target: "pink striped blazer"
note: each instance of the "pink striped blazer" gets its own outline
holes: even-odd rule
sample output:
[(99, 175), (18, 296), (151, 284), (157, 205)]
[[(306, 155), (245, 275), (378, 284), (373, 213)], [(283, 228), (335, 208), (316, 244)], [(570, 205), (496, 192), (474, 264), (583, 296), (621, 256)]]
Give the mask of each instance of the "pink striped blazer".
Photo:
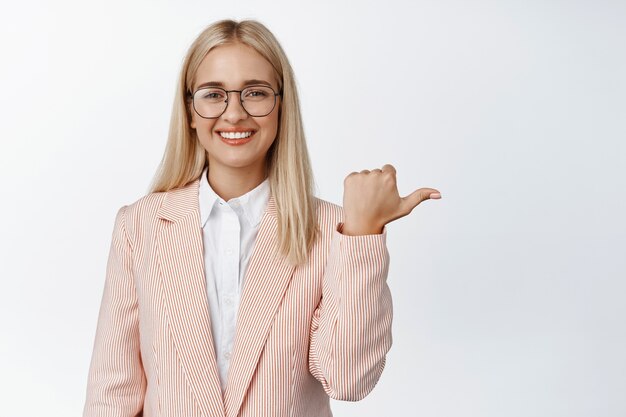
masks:
[(386, 245), (386, 228), (378, 235), (349, 236), (342, 234), (342, 207), (316, 198), (321, 235), (312, 249), (307, 263), (296, 267), (289, 265), (277, 250), (276, 206), (272, 196), (264, 213), (246, 275), (237, 320), (234, 347), (224, 393), (220, 386), (213, 345), (205, 280), (198, 197), (198, 179), (182, 187), (167, 192), (151, 193), (119, 209), (116, 216), (87, 384), (83, 417), (285, 417), (332, 416), (329, 398), (352, 401), (364, 398), (377, 383), (385, 364), (385, 357), (391, 346), (392, 301), (387, 282), (389, 256)]

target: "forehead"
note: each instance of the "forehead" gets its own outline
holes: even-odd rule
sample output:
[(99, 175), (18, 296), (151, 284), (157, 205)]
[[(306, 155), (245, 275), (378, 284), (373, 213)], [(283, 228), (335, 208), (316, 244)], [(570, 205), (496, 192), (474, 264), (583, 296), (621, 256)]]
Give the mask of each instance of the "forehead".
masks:
[(224, 84), (226, 88), (238, 88), (243, 87), (244, 81), (252, 79), (268, 81), (273, 87), (277, 87), (277, 83), (275, 77), (273, 67), (266, 59), (250, 46), (239, 43), (221, 45), (214, 48), (205, 56), (199, 67), (194, 80), (194, 90), (198, 85), (210, 82), (220, 82)]

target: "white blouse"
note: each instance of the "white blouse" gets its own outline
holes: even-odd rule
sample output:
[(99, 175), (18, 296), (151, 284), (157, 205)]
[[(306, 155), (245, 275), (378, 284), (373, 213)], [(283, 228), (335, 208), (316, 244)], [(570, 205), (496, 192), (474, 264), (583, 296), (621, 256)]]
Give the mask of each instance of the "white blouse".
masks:
[(226, 380), (235, 334), (236, 317), (245, 274), (263, 214), (269, 200), (270, 191), (269, 180), (266, 179), (254, 189), (239, 197), (231, 199), (227, 202), (217, 195), (211, 187), (207, 178), (208, 169), (204, 168), (199, 185), (199, 204), (201, 225), (203, 232), (205, 271), (210, 317), (218, 370), (223, 391), (226, 385)]

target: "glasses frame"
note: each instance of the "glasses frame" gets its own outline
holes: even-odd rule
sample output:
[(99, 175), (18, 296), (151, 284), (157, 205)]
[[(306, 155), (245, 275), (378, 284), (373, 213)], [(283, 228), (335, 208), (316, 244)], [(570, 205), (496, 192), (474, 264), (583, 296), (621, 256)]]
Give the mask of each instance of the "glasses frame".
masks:
[[(206, 119), (216, 119), (222, 116), (225, 111), (227, 110), (229, 101), (229, 93), (234, 92), (239, 93), (239, 100), (243, 109), (249, 116), (254, 117), (264, 117), (270, 114), (274, 109), (276, 105), (276, 96), (282, 96), (283, 93), (281, 89), (277, 94), (273, 87), (266, 85), (259, 84), (248, 86), (241, 90), (226, 90), (220, 87), (201, 87), (197, 89), (192, 93), (188, 93), (187, 100), (190, 101), (195, 112), (199, 117)], [(203, 116), (199, 113), (195, 107), (195, 102), (194, 98), (197, 92), (206, 89), (217, 89), (221, 90), (225, 92), (226, 99), (224, 101), (226, 104), (223, 111), (218, 116), (212, 117), (207, 117)], [(246, 109), (244, 105), (244, 101), (242, 98), (242, 93), (243, 91), (255, 87), (262, 87), (269, 88), (274, 94), (274, 102), (271, 110), (267, 113), (263, 115), (251, 115)]]

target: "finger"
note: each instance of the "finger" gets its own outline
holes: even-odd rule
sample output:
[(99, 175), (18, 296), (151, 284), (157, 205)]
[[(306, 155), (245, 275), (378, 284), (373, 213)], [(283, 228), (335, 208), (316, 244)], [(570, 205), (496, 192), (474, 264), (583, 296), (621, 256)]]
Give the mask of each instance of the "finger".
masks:
[(363, 170), (359, 172), (362, 174), (366, 174), (370, 173), (370, 171), (366, 169)]
[(382, 170), (377, 168), (375, 169), (373, 169), (369, 172), (373, 173), (376, 172), (378, 173), (382, 173)]
[(358, 174), (358, 173), (354, 171), (350, 173), (344, 178), (344, 187), (350, 182), (354, 180), (352, 178)]
[[(407, 212), (411, 211), (419, 204), (423, 201), (432, 198), (434, 199), (442, 197), (438, 190), (431, 188), (420, 188), (407, 196), (402, 198), (403, 204), (403, 209)], [(439, 195), (439, 197), (433, 196), (434, 195)]]
[(384, 172), (388, 172), (386, 171), (392, 172), (395, 176), (396, 172), (396, 169), (390, 164), (385, 164), (384, 166), (383, 164), (382, 171)]

